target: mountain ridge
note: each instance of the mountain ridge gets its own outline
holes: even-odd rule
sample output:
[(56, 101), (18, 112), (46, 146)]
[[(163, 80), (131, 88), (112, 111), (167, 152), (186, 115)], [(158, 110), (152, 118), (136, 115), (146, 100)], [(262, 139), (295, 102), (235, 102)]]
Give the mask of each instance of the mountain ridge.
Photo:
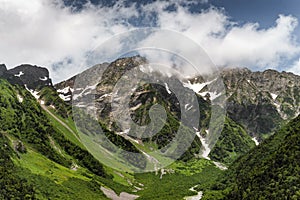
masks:
[[(63, 187), (66, 192), (81, 183), (89, 186), (77, 191), (86, 191), (91, 199), (95, 197), (106, 198), (99, 187), (104, 186), (119, 192), (136, 192), (141, 198), (152, 195), (142, 192), (157, 191), (157, 186), (149, 184), (161, 179), (172, 180), (175, 188), (181, 188), (176, 197), (183, 197), (193, 193), (188, 191), (188, 187), (200, 184), (196, 189), (204, 190), (204, 197), (211, 194), (199, 179), (205, 176), (214, 177), (219, 173), (223, 174), (220, 169), (231, 172), (236, 168), (237, 164), (269, 142), (272, 138), (276, 137), (279, 129), (297, 114), (299, 107), (299, 94), (297, 90), (299, 83), (299, 76), (290, 73), (267, 70), (263, 72), (252, 72), (247, 69), (229, 69), (221, 72), (227, 94), (226, 98), (228, 102), (224, 128), (214, 148), (207, 146), (205, 140), (209, 134), (208, 125), (211, 114), (211, 102), (220, 97), (220, 91), (213, 85), (219, 82), (218, 78), (207, 81), (201, 77), (179, 80), (175, 77), (166, 77), (172, 82), (162, 82), (158, 85), (141, 84), (132, 95), (129, 105), (131, 112), (131, 117), (134, 122), (141, 125), (151, 122), (148, 113), (151, 106), (156, 103), (163, 105), (167, 112), (168, 120), (161, 132), (154, 137), (145, 139), (137, 137), (133, 130), (126, 132), (118, 128), (111, 117), (108, 98), (115, 83), (129, 70), (147, 61), (134, 61), (132, 57), (120, 59), (114, 62), (101, 64), (88, 69), (87, 73), (81, 73), (61, 83), (53, 85), (48, 70), (35, 66), (21, 65), (8, 73), (5, 65), (0, 65), (0, 79), (5, 78), (0, 83), (2, 94), (0, 100), (1, 136), (0, 141), (9, 146), (12, 153), (10, 157), (17, 167), (18, 176), (12, 178), (24, 184), (24, 192), (31, 196), (34, 190), (40, 199), (48, 193), (53, 197), (56, 195), (42, 186), (47, 183), (55, 190), (60, 184), (52, 181), (54, 176), (63, 183)], [(149, 153), (166, 145), (171, 141), (180, 121), (180, 111), (170, 85), (175, 83), (195, 93), (198, 102), (201, 115), (199, 122), (199, 130), (195, 131), (195, 139), (186, 153), (172, 165), (155, 172), (138, 175), (116, 171), (107, 166), (100, 168), (95, 168), (98, 162), (79, 139), (74, 122), (71, 104), (75, 102), (80, 103), (81, 99), (95, 96), (98, 103), (102, 104), (104, 111), (98, 121), (109, 139), (120, 148), (130, 149), (143, 154), (146, 159)], [(36, 169), (40, 172), (44, 169), (35, 165), (35, 159), (49, 164), (43, 167), (55, 173), (53, 176), (43, 172), (40, 177), (32, 174)], [(76, 91), (76, 80), (79, 75), (86, 83), (86, 87)], [(99, 73), (106, 74), (106, 78), (100, 83), (97, 77), (92, 78), (89, 73), (95, 74)], [(77, 178), (65, 180), (56, 174), (72, 174)], [(26, 78), (27, 74), (36, 69), (34, 78), (30, 79)], [(66, 198), (67, 194), (61, 190), (56, 197)], [(233, 189), (231, 195), (241, 197), (239, 192)], [(177, 186), (176, 177), (186, 181)], [(159, 199), (167, 196), (166, 191), (161, 191)], [(33, 190), (30, 184), (36, 184), (33, 180), (37, 180), (36, 185)], [(222, 191), (225, 186), (214, 186)], [(39, 145), (45, 145), (46, 151), (41, 149)], [(23, 116), (19, 119), (15, 117), (17, 113)], [(103, 71), (101, 67), (105, 68), (109, 66), (108, 71)], [(184, 109), (194, 109), (187, 105)], [(255, 146), (256, 139), (261, 144)], [(76, 191), (69, 195), (77, 196)], [(8, 190), (0, 187), (2, 192)], [(27, 178), (28, 184), (22, 180)], [(152, 197), (158, 198), (157, 193)], [(38, 121), (39, 116), (44, 119)], [(49, 163), (57, 167), (52, 168)], [(164, 74), (155, 74), (160, 77)], [(237, 177), (236, 181), (243, 180)], [(208, 150), (209, 154), (203, 156)], [(262, 152), (261, 156), (267, 154)], [(50, 179), (46, 181), (45, 176)], [(205, 174), (210, 172), (215, 174)]]
[(24, 85), (25, 86), (29, 89), (33, 90), (40, 89), (45, 86), (53, 86), (51, 78), (49, 76), (49, 72), (47, 68), (45, 67), (40, 67), (35, 65), (25, 64), (20, 65), (15, 67), (11, 69), (7, 69), (5, 65), (1, 63), (0, 68), (0, 78), (3, 78), (7, 80), (12, 84)]

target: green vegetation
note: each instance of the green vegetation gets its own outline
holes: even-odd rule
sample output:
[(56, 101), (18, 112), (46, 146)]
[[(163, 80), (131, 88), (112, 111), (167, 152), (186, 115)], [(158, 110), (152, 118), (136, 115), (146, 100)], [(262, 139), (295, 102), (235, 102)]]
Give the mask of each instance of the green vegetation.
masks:
[(22, 169), (18, 171), (19, 176), (27, 179), (34, 186), (35, 190), (35, 195), (36, 199), (66, 199), (70, 200), (75, 199), (87, 200), (102, 199), (108, 199), (104, 195), (100, 189), (101, 185), (94, 180), (88, 180), (88, 181), (74, 177), (71, 177), (64, 181), (60, 183), (58, 183), (46, 176), (34, 174), (30, 171), (25, 169)]
[(193, 160), (188, 162), (184, 162), (180, 161), (175, 163), (165, 170), (167, 171), (167, 174), (163, 175), (160, 180), (160, 174), (150, 173), (136, 174), (135, 177), (138, 183), (144, 183), (144, 189), (137, 192), (137, 194), (140, 195), (140, 199), (153, 199), (157, 200), (160, 199), (165, 200), (182, 199), (186, 196), (191, 196), (197, 194), (189, 190), (191, 188), (199, 184), (204, 185), (212, 182), (218, 177), (221, 172), (219, 169), (214, 166), (210, 162), (206, 160), (201, 159), (199, 160)]
[(66, 103), (60, 98), (58, 93), (57, 92), (54, 88), (49, 86), (50, 87), (43, 87), (39, 93), (40, 97), (45, 103), (46, 106), (50, 106), (51, 105), (55, 107), (55, 111), (56, 113), (64, 118), (68, 118), (66, 117), (70, 116), (71, 110), (72, 110), (70, 105)]
[(239, 125), (232, 120), (228, 118), (226, 118), (225, 124), (220, 136), (216, 144), (212, 150), (209, 155), (211, 159), (224, 163), (229, 164), (233, 162), (235, 160), (240, 156), (245, 154), (246, 153), (255, 146), (254, 140), (253, 142), (251, 138), (248, 134), (247, 134), (243, 127)]
[[(175, 106), (177, 102), (173, 95), (167, 95), (162, 86), (151, 85), (147, 84), (140, 88), (142, 92), (134, 98), (141, 104), (132, 114), (132, 120), (141, 125), (146, 125), (150, 123), (149, 112), (151, 106), (157, 103), (165, 107), (167, 117), (167, 121), (159, 132), (154, 136), (136, 143), (132, 142), (117, 134), (117, 127), (111, 132), (101, 120), (100, 125), (103, 131), (103, 136), (96, 131), (95, 126), (100, 127), (98, 122), (87, 117), (78, 116), (87, 121), (80, 121), (86, 129), (80, 139), (73, 120), (70, 114), (71, 110), (70, 106), (60, 99), (53, 87), (44, 87), (40, 92), (41, 97), (50, 112), (45, 111), (25, 88), (10, 84), (6, 81), (0, 79), (0, 199), (107, 199), (100, 189), (102, 186), (113, 189), (117, 194), (124, 192), (139, 194), (139, 199), (178, 199), (197, 194), (189, 189), (193, 187), (198, 191), (203, 191), (205, 196), (201, 199), (300, 199), (300, 133), (300, 116), (289, 123), (275, 134), (269, 137), (270, 130), (274, 129), (274, 122), (280, 122), (278, 114), (274, 113), (272, 105), (258, 104), (256, 107), (259, 118), (255, 115), (249, 117), (246, 111), (239, 120), (226, 118), (225, 125), (218, 141), (212, 150), (209, 156), (212, 160), (217, 161), (230, 165), (228, 170), (222, 171), (215, 166), (212, 161), (195, 158), (201, 147), (201, 143), (198, 137), (194, 139), (189, 149), (176, 161), (166, 168), (155, 173), (140, 173), (120, 172), (103, 165), (96, 158), (106, 158), (116, 165), (128, 166), (128, 162), (135, 167), (147, 169), (147, 158), (142, 152), (155, 158), (163, 164), (169, 162), (170, 157), (164, 158), (155, 155), (154, 151), (170, 145), (180, 126), (180, 109)], [(109, 142), (117, 146), (107, 153), (103, 151), (101, 155), (91, 155), (87, 150), (90, 146), (85, 147), (80, 140), (85, 141), (87, 136), (97, 144), (105, 144)], [(207, 129), (211, 113), (210, 103), (198, 95), (198, 100), (200, 107), (201, 119), (199, 123), (201, 130)], [(258, 131), (259, 136), (268, 138), (257, 147), (245, 130), (250, 127), (244, 127), (234, 121), (253, 126)], [(189, 139), (184, 136), (193, 131), (183, 125), (183, 134), (179, 138), (184, 147)], [(240, 106), (251, 112), (253, 103), (240, 101)], [(120, 149), (139, 154), (132, 157), (131, 154), (122, 153), (119, 160), (112, 160), (120, 153)], [(282, 105), (287, 113), (290, 108), (287, 103), (293, 103), (288, 97)], [(98, 151), (99, 145), (90, 145)], [(155, 120), (162, 120), (158, 116)], [(56, 108), (51, 109), (50, 104)], [(136, 130), (131, 129), (131, 134)], [(141, 133), (135, 133), (137, 137)], [(258, 120), (259, 125), (255, 124)]]
[(99, 176), (106, 177), (106, 173), (104, 171), (103, 165), (88, 152), (88, 151), (77, 146), (76, 145), (65, 138), (60, 134), (56, 132), (54, 132), (53, 137), (64, 150), (67, 153), (75, 158), (77, 162), (88, 169), (95, 174)]
[(300, 169), (300, 142), (300, 115), (297, 118), (293, 120), (276, 133), (257, 147), (252, 150), (247, 154), (236, 160), (223, 177), (219, 179), (219, 181), (211, 186), (210, 189), (205, 192), (206, 194), (204, 199), (295, 199), (295, 200), (300, 198), (300, 177), (299, 173)]
[(49, 115), (45, 113), (30, 93), (20, 86), (14, 86), (5, 81), (0, 79), (0, 149), (0, 175), (1, 179), (0, 190), (0, 199), (101, 199), (106, 199), (100, 189), (104, 182), (112, 182), (111, 175), (106, 174), (102, 164), (84, 149), (70, 141), (68, 135), (71, 135), (65, 129), (53, 128), (54, 118), (51, 119), (52, 123), (48, 120)]
[(12, 157), (14, 153), (12, 148), (10, 146), (8, 139), (5, 137), (3, 132), (1, 132), (0, 135), (0, 156), (1, 154), (0, 161), (0, 199), (34, 199), (34, 195), (35, 193), (33, 184), (29, 184), (27, 180), (22, 178), (15, 173), (18, 169), (14, 164), (10, 158)]
[(71, 118), (63, 118), (57, 115), (56, 115), (55, 111), (48, 107), (47, 109), (61, 121), (65, 124), (68, 128), (67, 128), (63, 125), (55, 118), (50, 114), (46, 112), (46, 116), (47, 116), (50, 122), (50, 123), (56, 132), (62, 133), (68, 140), (80, 147), (84, 149), (86, 148), (84, 146), (79, 139), (75, 125)]
[[(150, 127), (144, 133), (144, 139), (142, 139), (143, 143), (148, 143), (152, 144), (155, 143), (155, 148), (161, 150), (165, 148), (172, 149), (172, 148), (177, 149), (169, 155), (167, 154), (164, 155), (174, 159), (175, 157), (181, 160), (186, 161), (195, 157), (195, 154), (198, 154), (202, 145), (200, 140), (196, 136), (193, 140), (194, 133), (195, 131), (190, 129), (187, 124), (181, 123), (180, 116), (180, 108), (176, 104), (178, 101), (175, 95), (168, 95), (164, 87), (158, 84), (144, 84), (137, 89), (137, 93), (141, 91), (140, 95), (131, 98), (142, 104), (132, 113), (132, 119), (138, 124), (143, 126), (145, 125), (149, 126), (151, 120), (149, 116), (149, 112), (153, 105), (158, 104), (164, 107), (166, 114), (166, 120), (162, 119), (161, 116), (156, 116), (154, 120), (158, 123), (162, 122), (164, 125), (156, 134), (151, 137), (148, 136), (153, 134), (150, 132), (157, 129), (154, 127)], [(137, 135), (138, 138), (141, 138), (141, 133), (137, 133), (133, 127), (130, 131), (131, 135)], [(204, 104), (206, 104), (202, 106), (207, 106), (207, 102), (202, 99)], [(172, 143), (175, 139), (181, 142), (176, 142)], [(179, 144), (176, 148), (171, 146)], [(185, 151), (185, 148), (188, 146), (190, 147)], [(205, 112), (205, 109), (200, 112)], [(154, 122), (152, 126), (155, 126)], [(185, 153), (181, 155), (183, 151)], [(199, 99), (202, 97), (198, 97)]]
[[(19, 86), (14, 86), (10, 85), (7, 81), (0, 80), (0, 118), (1, 130), (7, 133), (12, 135), (18, 139), (25, 142), (29, 143), (36, 149), (44, 155), (50, 159), (65, 166), (72, 164), (59, 154), (58, 155), (51, 146), (48, 136), (53, 133), (51, 127), (48, 122), (48, 120), (41, 108), (31, 94), (24, 89)], [(21, 96), (22, 101), (18, 100)]]

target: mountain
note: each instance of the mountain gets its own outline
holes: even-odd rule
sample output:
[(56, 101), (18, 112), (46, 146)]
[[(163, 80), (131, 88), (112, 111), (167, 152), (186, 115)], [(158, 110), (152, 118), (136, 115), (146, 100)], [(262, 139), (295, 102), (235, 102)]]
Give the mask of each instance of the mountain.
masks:
[[(46, 95), (57, 97), (59, 95), (48, 86), (44, 87), (40, 92), (30, 90), (23, 85), (13, 84), (4, 79), (0, 79), (0, 120), (1, 124), (0, 129), (0, 148), (1, 156), (0, 177), (1, 175), (0, 195), (0, 199), (106, 199), (108, 196), (116, 198), (124, 195), (129, 198), (135, 199), (138, 196), (144, 196), (154, 194), (153, 190), (157, 189), (156, 185), (149, 185), (148, 177), (158, 183), (163, 177), (164, 183), (173, 180), (173, 185), (165, 185), (165, 188), (178, 190), (176, 197), (181, 198), (192, 193), (188, 189), (197, 182), (199, 178), (204, 176), (203, 169), (207, 173), (220, 171), (215, 165), (202, 159), (190, 161), (192, 165), (198, 166), (195, 171), (188, 168), (184, 162), (178, 162), (177, 164), (153, 173), (147, 173), (143, 175), (137, 175), (127, 172), (114, 170), (109, 167), (104, 166), (89, 153), (81, 142), (71, 116), (61, 116), (57, 111), (56, 107), (51, 104), (46, 106), (46, 99), (40, 94), (50, 92)], [(133, 146), (130, 142), (112, 132), (107, 131), (108, 136), (113, 142), (117, 142), (121, 145)], [(163, 199), (170, 195), (162, 187), (162, 191), (158, 195)], [(178, 181), (178, 176), (187, 181), (183, 184)], [(184, 175), (185, 171), (192, 175), (192, 179), (188, 176)], [(141, 192), (145, 189), (147, 189), (146, 195)], [(165, 172), (170, 174), (166, 177)]]
[(3, 75), (7, 70), (6, 66), (4, 64), (0, 64), (0, 74), (1, 78)]
[[(299, 122), (299, 117), (288, 123), (299, 111), (299, 76), (290, 73), (267, 70), (263, 72), (252, 72), (248, 69), (236, 68), (222, 70), (219, 78), (198, 76), (186, 79), (156, 71), (149, 66), (146, 58), (135, 56), (119, 59), (110, 63), (99, 64), (63, 82), (53, 85), (47, 68), (29, 65), (21, 65), (13, 69), (7, 70), (5, 65), (0, 65), (0, 142), (1, 160), (0, 175), (2, 179), (0, 198), (9, 199), (27, 197), (31, 199), (97, 199), (118, 198), (123, 195), (129, 198), (150, 199), (181, 199), (188, 196), (204, 194), (203, 199), (227, 199), (257, 198), (257, 193), (266, 198), (272, 198), (281, 190), (289, 193), (291, 198), (298, 198), (298, 177), (293, 175), (298, 169), (298, 163), (297, 134)], [(103, 153), (106, 159), (101, 159), (90, 149), (91, 145), (82, 142), (84, 134), (89, 135), (95, 126), (100, 126), (107, 141), (115, 145), (120, 150)], [(162, 151), (173, 141), (180, 126), (185, 130), (179, 140), (183, 145), (192, 144), (185, 153), (178, 157), (174, 154), (164, 154), (165, 158), (157, 157), (152, 151)], [(219, 87), (219, 83), (224, 83), (227, 103), (226, 113), (222, 114), (223, 109), (220, 104), (223, 94)], [(135, 77), (145, 71), (145, 80), (156, 79), (151, 82), (144, 81), (135, 85)], [(150, 108), (158, 104), (166, 111), (152, 116)], [(218, 123), (224, 124), (223, 130), (217, 139), (211, 126), (218, 127)], [(84, 116), (87, 129), (78, 128), (77, 115)], [(223, 120), (216, 117), (213, 125), (209, 123), (214, 108)], [(133, 173), (135, 167), (144, 170), (154, 167), (155, 172)], [(151, 127), (144, 130), (131, 123)], [(161, 165), (169, 159), (173, 161), (168, 165)], [(188, 103), (181, 108), (179, 104), (185, 101)], [(135, 152), (135, 156), (123, 152)], [(114, 162), (112, 158), (117, 158), (119, 162)], [(258, 188), (264, 188), (260, 194)], [(148, 136), (153, 131), (157, 134)], [(289, 191), (287, 185), (293, 186)], [(200, 115), (194, 119), (193, 115)], [(87, 116), (82, 111), (87, 111)]]
[(300, 157), (300, 116), (298, 116), (257, 147), (251, 150), (250, 152), (236, 160), (222, 178), (216, 181), (217, 183), (211, 187), (214, 191), (207, 191), (204, 199), (300, 199), (300, 178), (299, 173), (300, 165), (299, 161)]
[[(224, 130), (221, 135), (222, 141), (222, 146), (219, 140), (216, 146), (212, 149), (210, 157), (215, 160), (229, 163), (253, 147), (255, 142), (260, 142), (274, 133), (282, 124), (296, 116), (300, 109), (299, 105), (300, 93), (297, 91), (300, 83), (300, 77), (291, 73), (268, 70), (261, 72), (252, 72), (245, 68), (222, 69), (219, 79), (211, 79), (211, 81), (205, 82), (204, 78), (199, 76), (185, 80), (179, 80), (175, 77), (172, 78), (168, 77), (168, 80), (178, 80), (183, 87), (191, 89), (198, 95), (199, 107), (203, 111), (202, 115), (202, 135), (205, 136), (205, 131), (208, 127), (207, 123), (210, 116), (210, 101), (217, 99), (221, 92), (215, 86), (219, 80), (224, 82), (226, 93), (228, 122), (236, 123), (239, 129), (233, 129), (226, 125)], [(106, 123), (109, 129), (114, 127), (110, 103), (112, 94), (112, 90), (117, 82), (125, 73), (138, 66), (147, 64), (147, 60), (141, 57), (137, 58), (123, 58), (109, 64), (105, 63), (102, 67), (106, 69), (106, 72), (101, 71), (101, 66), (95, 66), (88, 70), (94, 70), (93, 72), (87, 71), (82, 73), (83, 78), (80, 80), (89, 80), (84, 74), (103, 73), (104, 79), (100, 81), (92, 80), (90, 84), (86, 84), (86, 88), (77, 87), (76, 96), (81, 96), (95, 95), (97, 113), (100, 120)], [(162, 104), (173, 102), (173, 106), (169, 107), (170, 112), (178, 119), (180, 107), (174, 106), (177, 98), (169, 94), (166, 87), (153, 87), (149, 85), (139, 89), (139, 93), (134, 93), (135, 102), (130, 103), (131, 109), (134, 109), (136, 114), (132, 115), (136, 122), (147, 124), (149, 120), (147, 113), (148, 106), (138, 107), (147, 101), (151, 106), (153, 103), (153, 94), (157, 89), (164, 92), (159, 94), (163, 100)], [(72, 91), (74, 92), (75, 76), (68, 80), (62, 82), (55, 85), (62, 98), (67, 100), (65, 101), (70, 103)], [(246, 133), (246, 137), (239, 136), (241, 132)], [(234, 134), (230, 137), (223, 137), (229, 133)], [(232, 137), (239, 142), (232, 143)], [(250, 142), (249, 141), (250, 136), (254, 142)], [(213, 91), (207, 91), (209, 87)], [(81, 104), (78, 100), (77, 105)], [(90, 104), (85, 106), (93, 106)], [(163, 85), (167, 83), (160, 83)]]
[(0, 68), (0, 78), (3, 78), (7, 80), (11, 83), (13, 84), (26, 85), (27, 89), (35, 90), (40, 89), (45, 86), (52, 86), (52, 82), (50, 78), (49, 77), (49, 72), (46, 68), (42, 67), (35, 66), (27, 64), (21, 65), (16, 67), (12, 69), (7, 70), (5, 65), (1, 63)]
[[(283, 72), (278, 72), (274, 70), (268, 70), (261, 72), (252, 72), (248, 69), (244, 68), (228, 68), (222, 70), (220, 76), (224, 83), (227, 97), (227, 113), (230, 118), (244, 127), (250, 135), (260, 141), (267, 137), (278, 128), (285, 120), (290, 120), (299, 114), (300, 110), (300, 95), (299, 91), (300, 81), (300, 77), (291, 73)], [(207, 87), (205, 86), (195, 91), (204, 96), (207, 92)], [(203, 84), (203, 79), (196, 77), (197, 80), (193, 79), (190, 80), (194, 85), (199, 84)], [(210, 85), (214, 85), (216, 83), (211, 81)], [(214, 94), (211, 91), (210, 94)]]
[(274, 70), (267, 70), (263, 72), (252, 72), (246, 69), (237, 69), (235, 70), (225, 70), (222, 75), (228, 95), (228, 114), (232, 119), (241, 124), (249, 131), (250, 135), (256, 137), (260, 140), (266, 137), (266, 135), (279, 128), (281, 123), (285, 120), (290, 120), (299, 114), (300, 108), (300, 95), (299, 91), (300, 83), (300, 77), (291, 73), (283, 72), (278, 72)]
[[(71, 103), (72, 99), (72, 95), (74, 91), (74, 87), (76, 78), (80, 77), (82, 78), (79, 79), (84, 80), (89, 82), (90, 87), (84, 88), (77, 88), (77, 94), (86, 93), (84, 94), (89, 93), (90, 90), (95, 87), (95, 85), (99, 83), (97, 82), (99, 77), (93, 75), (97, 74), (101, 74), (102, 73), (101, 69), (106, 67), (110, 64), (108, 63), (101, 63), (103, 64), (96, 65), (90, 68), (79, 74), (74, 76), (69, 79), (56, 84), (54, 86), (59, 94), (60, 98), (67, 102)], [(88, 85), (89, 84), (82, 83), (82, 84)], [(77, 84), (81, 84), (81, 83), (77, 83)]]
[[(60, 122), (57, 117), (50, 117), (55, 115), (41, 104), (23, 87), (18, 85), (12, 85), (5, 80), (0, 79), (0, 91), (1, 95), (0, 108), (0, 121), (1, 125), (0, 130), (1, 135), (0, 140), (1, 144), (1, 167), (0, 174), (2, 183), (0, 187), (2, 198), (5, 199), (9, 198), (16, 199), (23, 199), (26, 195), (28, 199), (36, 198), (40, 199), (51, 198), (70, 198), (78, 196), (76, 187), (85, 186), (82, 190), (86, 190), (89, 199), (104, 197), (97, 182), (91, 182), (93, 176), (97, 179), (105, 178), (110, 179), (110, 177), (105, 171), (103, 165), (90, 154), (88, 152), (76, 138), (78, 138), (67, 123)], [(98, 192), (92, 187), (99, 187)]]

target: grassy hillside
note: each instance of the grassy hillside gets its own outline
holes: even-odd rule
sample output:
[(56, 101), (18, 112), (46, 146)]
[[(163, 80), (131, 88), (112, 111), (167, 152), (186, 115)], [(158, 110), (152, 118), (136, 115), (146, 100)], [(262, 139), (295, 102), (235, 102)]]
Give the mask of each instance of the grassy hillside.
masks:
[(22, 178), (16, 174), (18, 167), (16, 167), (11, 159), (11, 156), (13, 156), (13, 150), (10, 146), (9, 144), (9, 140), (5, 137), (3, 132), (1, 132), (0, 135), (0, 153), (1, 157), (0, 162), (0, 199), (22, 199), (20, 198), (30, 199), (34, 198), (35, 195), (34, 186), (27, 181), (27, 180)]
[[(190, 160), (185, 162), (181, 161), (176, 162), (165, 170), (169, 172), (160, 178), (162, 172), (154, 173), (133, 174), (120, 172), (104, 166), (90, 154), (80, 142), (78, 138), (74, 124), (71, 118), (65, 118), (50, 107), (42, 108), (30, 93), (20, 86), (14, 86), (5, 81), (0, 80), (1, 98), (0, 105), (1, 135), (0, 140), (1, 144), (1, 165), (0, 169), (1, 181), (1, 199), (21, 199), (24, 197), (31, 199), (107, 199), (101, 190), (101, 186), (112, 189), (118, 194), (125, 192), (131, 193), (135, 192), (142, 199), (180, 199), (185, 196), (194, 194), (189, 188), (205, 180), (209, 180), (221, 171), (214, 166), (211, 161), (200, 159)], [(129, 142), (125, 143), (124, 139), (107, 130), (107, 136), (118, 145), (130, 147)]]
[(195, 195), (195, 192), (188, 190), (191, 188), (199, 184), (206, 184), (214, 180), (221, 172), (221, 170), (215, 167), (212, 162), (204, 159), (195, 159), (187, 162), (177, 161), (170, 166), (165, 169), (166, 174), (161, 177), (161, 173), (156, 174), (154, 173), (150, 173), (136, 174), (135, 177), (137, 181), (144, 184), (144, 188), (136, 193), (142, 196), (139, 199), (171, 200), (176, 199), (182, 199), (187, 196)]
[(295, 199), (295, 200), (300, 198), (300, 177), (299, 173), (300, 169), (300, 116), (298, 116), (275, 134), (244, 156), (235, 161), (226, 174), (217, 183), (212, 186), (210, 191), (206, 191), (205, 199)]
[(255, 146), (255, 143), (247, 133), (243, 127), (236, 123), (232, 120), (228, 118), (226, 118), (225, 124), (220, 136), (216, 144), (212, 150), (209, 155), (211, 159), (227, 164), (230, 164), (240, 156), (245, 154), (246, 153)]
[(112, 176), (107, 174), (102, 164), (97, 160), (75, 140), (72, 141), (71, 134), (56, 123), (54, 119), (49, 120), (49, 116), (41, 107), (33, 96), (21, 86), (13, 86), (6, 81), (0, 79), (0, 127), (1, 165), (0, 169), (1, 183), (1, 199), (20, 199), (24, 198), (31, 199), (35, 198), (42, 199), (104, 199), (105, 197), (100, 189), (104, 182), (112, 182)]
[(40, 99), (44, 100), (45, 105), (47, 106), (51, 105), (55, 107), (55, 111), (56, 113), (64, 118), (68, 118), (66, 117), (70, 116), (71, 110), (71, 106), (63, 101), (59, 96), (59, 95), (56, 90), (52, 87), (48, 86), (49, 87), (43, 87), (39, 93), (40, 97)]
[[(194, 154), (199, 152), (201, 145), (199, 140), (193, 142), (192, 147), (180, 159), (164, 169), (156, 172), (140, 173), (121, 172), (105, 166), (92, 156), (81, 142), (73, 121), (71, 117), (60, 112), (69, 109), (62, 104), (58, 103), (61, 107), (50, 107), (56, 103), (52, 99), (58, 96), (52, 90), (48, 93), (49, 88), (42, 91), (42, 98), (46, 105), (40, 105), (34, 97), (23, 87), (12, 85), (0, 78), (0, 199), (107, 199), (101, 190), (102, 186), (113, 190), (119, 195), (122, 191), (139, 195), (139, 199), (178, 199), (197, 194), (189, 189), (195, 186), (196, 190), (205, 192), (203, 199), (300, 199), (300, 191), (299, 162), (300, 158), (300, 116), (255, 148), (253, 142), (242, 126), (227, 118), (224, 129), (217, 143), (209, 156), (214, 160), (228, 164), (233, 163), (227, 171), (222, 171), (215, 166), (212, 161), (195, 158)], [(151, 148), (158, 149), (167, 144), (172, 137), (172, 133), (178, 129), (178, 119), (173, 115), (169, 106), (165, 105), (168, 109), (168, 122), (158, 135), (142, 142), (144, 144), (135, 144), (107, 129), (105, 125), (101, 124), (107, 138), (117, 146), (128, 151), (138, 152), (143, 151), (151, 155)], [(136, 112), (148, 112), (146, 108), (142, 108)], [(147, 121), (147, 118), (139, 117), (137, 118)], [(132, 158), (132, 162), (138, 163)], [(138, 162), (144, 162), (141, 158)], [(207, 111), (208, 107), (202, 111)]]

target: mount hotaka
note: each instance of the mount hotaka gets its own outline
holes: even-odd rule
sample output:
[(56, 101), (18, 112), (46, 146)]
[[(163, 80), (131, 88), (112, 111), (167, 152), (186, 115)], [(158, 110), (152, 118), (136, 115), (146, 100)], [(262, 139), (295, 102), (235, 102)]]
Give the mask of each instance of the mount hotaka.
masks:
[[(168, 75), (152, 69), (146, 58), (138, 56), (117, 59), (111, 63), (99, 64), (69, 79), (54, 85), (46, 68), (24, 64), (7, 71), (5, 64), (0, 65), (0, 190), (0, 199), (184, 199), (300, 199), (300, 140), (299, 136), (300, 132), (300, 77), (291, 73), (268, 70), (261, 72), (253, 72), (245, 68), (231, 68), (221, 69), (219, 77), (205, 77), (197, 75), (187, 78), (179, 78), (175, 75)], [(114, 169), (91, 154), (77, 130), (72, 105), (86, 109), (90, 115), (103, 129), (108, 140), (119, 148), (129, 152), (137, 153), (137, 157), (133, 157), (129, 154), (120, 154), (116, 151), (110, 156), (116, 156), (120, 161)], [(126, 94), (121, 91), (132, 91), (128, 104), (129, 115), (124, 120), (127, 126), (131, 120), (137, 125), (144, 126), (151, 124), (151, 106), (159, 104), (165, 109), (166, 121), (156, 134), (149, 137), (133, 128), (123, 129), (116, 120), (115, 112), (118, 111), (120, 118), (126, 114), (119, 108), (125, 101)], [(187, 150), (168, 166), (162, 168), (162, 161), (153, 157), (152, 151), (161, 151), (173, 141), (180, 125), (184, 126), (184, 133), (192, 133), (193, 137)], [(188, 123), (183, 120), (182, 106), (171, 87), (181, 88), (182, 95), (187, 91), (195, 95), (197, 108), (191, 103), (183, 106), (186, 111), (199, 114), (198, 127), (188, 128)], [(212, 137), (211, 125), (213, 102), (221, 102), (223, 96), (226, 103), (222, 130), (218, 138)], [(157, 77), (157, 83), (142, 82), (135, 88), (131, 88), (129, 73), (143, 73), (150, 77)], [(134, 168), (147, 169), (149, 163), (155, 167), (155, 172), (134, 173)], [(127, 82), (115, 98), (115, 87), (121, 80)], [(223, 82), (225, 93), (213, 86)], [(183, 136), (179, 137), (182, 144), (187, 144), (189, 139)], [(133, 170), (120, 170), (126, 165), (131, 165)], [(166, 154), (166, 159), (174, 159), (173, 155)], [(103, 74), (100, 81), (95, 74)], [(162, 120), (162, 116), (157, 116), (155, 120)], [(186, 99), (192, 99), (188, 94)]]

